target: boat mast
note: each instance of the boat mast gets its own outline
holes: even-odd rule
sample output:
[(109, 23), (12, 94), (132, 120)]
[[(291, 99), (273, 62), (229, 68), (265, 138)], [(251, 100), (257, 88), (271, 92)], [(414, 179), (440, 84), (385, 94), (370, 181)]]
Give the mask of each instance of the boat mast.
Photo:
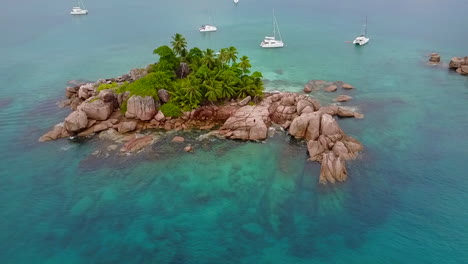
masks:
[(274, 8), (272, 12), (273, 14), (273, 36), (275, 40), (276, 38), (276, 21), (274, 13)]
[(364, 36), (367, 36), (367, 15), (366, 18), (364, 30)]
[(80, 7), (82, 6), (84, 10), (85, 9), (86, 9), (82, 1), (80, 0), (79, 0), (79, 4), (81, 4)]

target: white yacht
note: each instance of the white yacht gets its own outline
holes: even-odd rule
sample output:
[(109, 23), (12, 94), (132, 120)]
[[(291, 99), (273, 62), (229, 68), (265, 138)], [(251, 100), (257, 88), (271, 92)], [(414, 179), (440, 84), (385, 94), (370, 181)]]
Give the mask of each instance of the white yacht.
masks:
[(88, 14), (88, 10), (86, 9), (85, 9), (84, 5), (81, 0), (79, 0), (79, 6), (77, 7), (72, 7), (72, 11), (69, 13), (72, 15), (84, 15)]
[(205, 24), (207, 25), (202, 25), (199, 29), (200, 32), (213, 32), (217, 31), (217, 27), (215, 26), (209, 25)]
[(240, 0), (233, 0), (236, 5), (239, 1)]
[[(279, 48), (284, 47), (284, 43), (283, 43), (276, 18), (274, 14), (274, 9), (273, 11), (273, 36), (265, 36), (264, 40), (260, 43), (260, 46), (263, 48)], [(276, 32), (278, 32), (279, 39), (276, 39)]]
[(366, 18), (366, 22), (364, 26), (364, 32), (363, 34), (359, 36), (354, 39), (353, 44), (360, 45), (364, 45), (369, 42), (370, 39), (366, 36), (367, 34), (367, 15)]

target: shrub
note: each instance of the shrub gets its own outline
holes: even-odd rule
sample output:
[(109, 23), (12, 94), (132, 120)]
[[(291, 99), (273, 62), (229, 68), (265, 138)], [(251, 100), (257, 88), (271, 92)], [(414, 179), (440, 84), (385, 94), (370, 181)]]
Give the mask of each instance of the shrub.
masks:
[(97, 89), (98, 92), (104, 90), (109, 89), (113, 89), (119, 86), (118, 85), (118, 84), (114, 82), (113, 82), (109, 84), (105, 83), (99, 85)]
[(125, 114), (127, 110), (127, 101), (126, 101), (122, 102), (122, 103), (120, 107), (120, 110), (122, 114)]
[(165, 116), (168, 117), (179, 117), (182, 113), (178, 105), (175, 104), (171, 102), (168, 102), (160, 107), (160, 109)]

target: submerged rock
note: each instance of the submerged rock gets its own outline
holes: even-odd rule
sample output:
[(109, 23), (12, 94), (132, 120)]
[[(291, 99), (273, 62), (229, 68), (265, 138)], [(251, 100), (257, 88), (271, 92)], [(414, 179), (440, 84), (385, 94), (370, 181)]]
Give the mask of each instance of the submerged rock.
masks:
[(184, 142), (185, 140), (183, 137), (179, 136), (175, 136), (171, 141), (171, 142), (180, 143)]
[(343, 102), (348, 101), (352, 99), (352, 97), (347, 95), (339, 95), (338, 97), (334, 99), (334, 101), (339, 102)]
[(193, 148), (191, 144), (187, 145), (184, 149), (185, 152), (193, 152), (194, 149)]
[(142, 136), (144, 137), (135, 138), (127, 142), (120, 150), (122, 152), (130, 153), (139, 151), (140, 150), (153, 143), (154, 140), (152, 136)]

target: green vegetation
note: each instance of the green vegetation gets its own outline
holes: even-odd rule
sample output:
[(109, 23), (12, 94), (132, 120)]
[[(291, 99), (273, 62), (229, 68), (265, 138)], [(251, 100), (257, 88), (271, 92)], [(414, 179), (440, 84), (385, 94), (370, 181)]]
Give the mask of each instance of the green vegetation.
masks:
[(89, 103), (96, 102), (94, 101), (100, 100), (100, 98), (96, 96), (97, 97), (95, 97), (90, 100), (89, 99)]
[(109, 89), (113, 89), (119, 86), (118, 85), (118, 84), (114, 82), (113, 82), (109, 84), (104, 83), (99, 85), (97, 89), (98, 92), (104, 90)]
[(163, 104), (160, 108), (160, 109), (164, 115), (164, 116), (169, 117), (179, 117), (181, 114), (182, 113), (178, 105), (177, 105), (172, 102), (167, 102), (169, 103)]
[[(248, 96), (261, 96), (263, 91), (262, 73), (256, 72), (250, 73), (251, 64), (247, 56), (243, 56), (238, 59), (238, 52), (235, 47), (223, 48), (217, 53), (211, 49), (203, 51), (195, 47), (187, 51), (187, 42), (183, 36), (177, 33), (172, 38), (171, 44), (172, 48), (166, 45), (154, 49), (153, 54), (159, 55), (159, 62), (148, 66), (148, 75), (134, 82), (125, 84), (116, 89), (119, 93), (129, 91), (132, 95), (151, 96), (157, 99), (158, 89), (166, 89), (171, 95), (171, 102), (162, 106), (161, 110), (165, 109), (167, 116), (180, 115), (180, 110), (187, 111), (205, 104), (212, 104), (232, 99), (239, 99)], [(108, 86), (100, 85), (104, 88)]]

